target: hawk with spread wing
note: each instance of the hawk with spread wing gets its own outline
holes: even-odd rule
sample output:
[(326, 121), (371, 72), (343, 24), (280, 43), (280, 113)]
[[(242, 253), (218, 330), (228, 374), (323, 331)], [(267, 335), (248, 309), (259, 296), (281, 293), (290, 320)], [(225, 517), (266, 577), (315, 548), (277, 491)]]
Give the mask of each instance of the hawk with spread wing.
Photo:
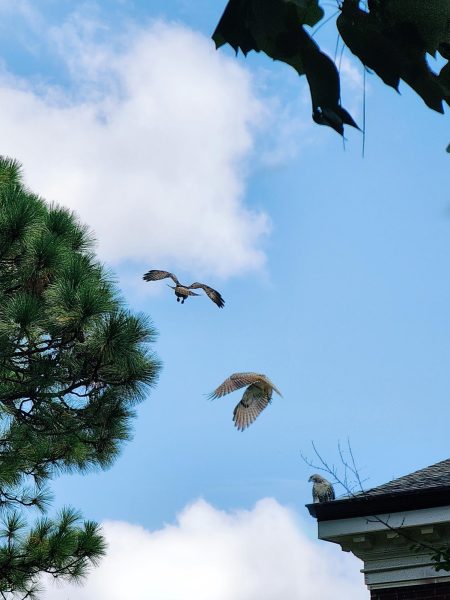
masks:
[(177, 303), (181, 301), (182, 305), (189, 296), (198, 296), (200, 295), (192, 291), (192, 289), (202, 289), (206, 294), (219, 308), (223, 307), (225, 303), (220, 293), (207, 285), (197, 282), (195, 282), (188, 286), (181, 284), (175, 275), (167, 271), (155, 270), (151, 270), (144, 274), (143, 279), (146, 281), (153, 281), (170, 278), (174, 281), (175, 286), (167, 285), (175, 290), (175, 294), (177, 298)]
[(243, 373), (234, 373), (219, 386), (210, 396), (211, 399), (218, 398), (235, 391), (243, 387), (248, 386), (244, 393), (242, 398), (235, 408), (233, 414), (233, 421), (238, 430), (242, 431), (251, 424), (267, 406), (271, 402), (273, 391), (282, 396), (280, 392), (272, 382), (264, 375), (251, 372), (245, 372)]
[(330, 482), (320, 475), (314, 474), (310, 476), (308, 481), (313, 483), (312, 494), (314, 503), (319, 502), (326, 502), (331, 501), (335, 499), (335, 494), (333, 486)]

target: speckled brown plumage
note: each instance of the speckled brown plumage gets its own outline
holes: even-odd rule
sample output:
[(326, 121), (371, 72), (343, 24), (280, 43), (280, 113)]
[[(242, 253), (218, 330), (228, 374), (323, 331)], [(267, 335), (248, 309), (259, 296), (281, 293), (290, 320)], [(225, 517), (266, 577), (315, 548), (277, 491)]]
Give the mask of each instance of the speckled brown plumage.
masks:
[(331, 501), (335, 499), (335, 494), (333, 486), (330, 482), (320, 475), (316, 474), (311, 475), (308, 481), (313, 482), (313, 486), (312, 493), (314, 502), (324, 502)]
[(220, 293), (204, 283), (195, 282), (188, 286), (181, 284), (175, 275), (167, 271), (155, 270), (151, 270), (144, 274), (143, 279), (146, 281), (153, 281), (170, 278), (174, 281), (175, 286), (168, 286), (174, 289), (177, 300), (179, 302), (181, 297), (181, 303), (183, 304), (186, 299), (190, 296), (200, 296), (191, 289), (202, 289), (206, 294), (219, 308), (223, 308), (225, 303)]
[(210, 396), (211, 399), (218, 398), (235, 391), (243, 387), (248, 386), (243, 395), (242, 399), (236, 406), (233, 412), (233, 420), (238, 430), (242, 431), (250, 425), (268, 405), (271, 401), (273, 392), (274, 391), (281, 396), (280, 392), (276, 387), (265, 375), (252, 372), (232, 373)]

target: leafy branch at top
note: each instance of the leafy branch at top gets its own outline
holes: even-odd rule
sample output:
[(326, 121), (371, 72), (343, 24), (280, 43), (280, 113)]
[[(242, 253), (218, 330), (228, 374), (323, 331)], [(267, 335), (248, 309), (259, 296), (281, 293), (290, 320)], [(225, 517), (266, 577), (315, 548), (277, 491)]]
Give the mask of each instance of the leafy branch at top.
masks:
[[(443, 102), (450, 103), (450, 3), (446, 0), (368, 0), (368, 10), (361, 9), (359, 0), (343, 0), (338, 9), (337, 27), (340, 35), (347, 46), (359, 59), (366, 69), (371, 69), (388, 85), (398, 91), (400, 79), (408, 84), (423, 100), (428, 107), (443, 114)], [(319, 47), (305, 28), (317, 26), (317, 31), (324, 22), (324, 11), (317, 0), (230, 0), (212, 36), (217, 48), (227, 43), (237, 52), (241, 50), (245, 55), (252, 50), (265, 53), (274, 60), (282, 61), (294, 68), (299, 75), (306, 75), (311, 95), (313, 120), (318, 124), (327, 125), (343, 135), (344, 125), (357, 126), (350, 114), (341, 105), (339, 73), (333, 61)], [(447, 61), (438, 74), (434, 73), (427, 64), (426, 55), (435, 56), (437, 52)]]

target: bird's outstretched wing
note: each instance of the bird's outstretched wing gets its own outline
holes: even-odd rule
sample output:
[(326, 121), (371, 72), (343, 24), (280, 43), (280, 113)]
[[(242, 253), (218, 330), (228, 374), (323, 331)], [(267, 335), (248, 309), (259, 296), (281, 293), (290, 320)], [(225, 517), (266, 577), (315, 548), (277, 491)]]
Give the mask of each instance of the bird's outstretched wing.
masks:
[(159, 280), (170, 277), (174, 282), (177, 285), (179, 285), (179, 282), (175, 275), (171, 273), (166, 271), (156, 270), (151, 270), (149, 271), (143, 275), (143, 279), (146, 281), (154, 281)]
[(252, 372), (244, 372), (240, 373), (234, 373), (221, 384), (209, 397), (212, 399), (218, 398), (235, 391), (243, 387), (262, 381), (266, 382), (267, 380), (264, 375), (259, 374)]
[(192, 289), (197, 289), (202, 288), (207, 295), (219, 308), (223, 307), (225, 303), (220, 293), (215, 290), (207, 285), (197, 282), (195, 282), (188, 287)]
[(233, 416), (233, 420), (237, 429), (242, 431), (255, 421), (259, 414), (269, 405), (271, 394), (266, 390), (255, 384), (251, 384), (245, 392), (241, 400), (234, 409)]

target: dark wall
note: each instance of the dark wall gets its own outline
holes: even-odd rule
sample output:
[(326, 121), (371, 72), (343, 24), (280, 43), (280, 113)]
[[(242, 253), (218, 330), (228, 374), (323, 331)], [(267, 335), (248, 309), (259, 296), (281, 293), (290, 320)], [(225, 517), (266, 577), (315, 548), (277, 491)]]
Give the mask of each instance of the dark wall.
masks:
[(371, 590), (371, 600), (450, 600), (450, 582), (441, 583), (394, 588), (375, 590)]

